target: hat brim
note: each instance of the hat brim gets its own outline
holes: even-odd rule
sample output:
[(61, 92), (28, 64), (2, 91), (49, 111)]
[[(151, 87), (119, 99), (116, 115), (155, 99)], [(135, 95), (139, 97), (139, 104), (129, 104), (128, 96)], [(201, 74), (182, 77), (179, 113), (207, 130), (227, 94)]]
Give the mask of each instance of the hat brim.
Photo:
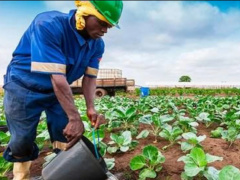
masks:
[(118, 24), (114, 26), (117, 27), (115, 28), (121, 29), (119, 25)]

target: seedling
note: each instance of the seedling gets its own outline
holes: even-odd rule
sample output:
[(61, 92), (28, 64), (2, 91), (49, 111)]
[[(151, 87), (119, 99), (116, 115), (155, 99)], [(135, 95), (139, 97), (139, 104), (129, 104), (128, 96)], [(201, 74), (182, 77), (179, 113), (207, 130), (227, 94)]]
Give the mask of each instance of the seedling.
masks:
[(147, 178), (153, 178), (153, 179), (157, 177), (157, 172), (159, 172), (162, 168), (162, 163), (166, 162), (165, 161), (165, 158), (159, 150), (154, 146), (150, 145), (143, 148), (142, 154), (138, 155), (133, 157), (130, 162), (130, 166), (131, 170), (135, 171), (137, 170), (141, 170), (139, 174), (139, 178), (140, 180), (144, 180)]

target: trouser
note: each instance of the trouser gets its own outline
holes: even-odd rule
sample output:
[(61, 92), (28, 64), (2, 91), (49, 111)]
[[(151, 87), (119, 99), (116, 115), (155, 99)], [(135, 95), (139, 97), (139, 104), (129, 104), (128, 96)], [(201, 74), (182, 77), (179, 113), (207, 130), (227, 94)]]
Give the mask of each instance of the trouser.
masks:
[[(33, 91), (27, 89), (23, 86), (17, 81), (11, 81), (4, 85), (4, 107), (7, 123), (11, 136), (10, 141), (7, 148), (4, 153), (4, 157), (7, 161), (12, 162), (21, 162), (32, 161), (38, 157), (39, 150), (35, 142), (37, 125), (38, 125), (41, 113), (45, 111), (47, 118), (47, 123), (48, 129), (50, 136), (51, 141), (55, 147), (60, 147), (62, 143), (66, 143), (67, 141), (63, 134), (63, 130), (68, 122), (67, 116), (66, 115), (53, 92), (49, 93), (41, 93)], [(14, 158), (19, 157), (21, 158)]]

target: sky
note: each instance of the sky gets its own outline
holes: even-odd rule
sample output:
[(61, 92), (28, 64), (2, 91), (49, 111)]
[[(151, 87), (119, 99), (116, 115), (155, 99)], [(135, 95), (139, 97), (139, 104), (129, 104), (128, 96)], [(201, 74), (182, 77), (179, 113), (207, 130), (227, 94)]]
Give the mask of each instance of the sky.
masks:
[[(101, 68), (112, 68), (121, 69), (125, 78), (134, 79), (137, 85), (142, 86), (149, 84), (159, 84), (162, 82), (177, 82), (182, 75), (189, 75), (194, 83), (213, 82), (240, 82), (240, 1), (124, 1), (124, 7), (121, 19), (119, 24), (121, 29), (114, 28), (110, 29), (104, 37), (105, 45), (105, 53), (100, 65)], [(39, 13), (46, 11), (56, 10), (68, 13), (70, 9), (75, 9), (74, 1), (0, 1), (0, 59), (1, 63), (0, 70), (0, 85), (3, 84), (2, 78), (11, 59), (12, 53), (16, 47), (23, 33), (28, 27), (35, 16)]]

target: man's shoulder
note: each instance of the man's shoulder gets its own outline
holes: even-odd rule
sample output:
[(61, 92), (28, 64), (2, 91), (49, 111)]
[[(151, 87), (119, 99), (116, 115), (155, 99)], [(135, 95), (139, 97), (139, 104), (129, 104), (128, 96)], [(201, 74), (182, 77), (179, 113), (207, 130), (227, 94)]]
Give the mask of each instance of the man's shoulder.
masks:
[(66, 16), (69, 14), (58, 11), (54, 10), (52, 11), (46, 11), (38, 14), (37, 16)]
[(46, 22), (50, 22), (62, 19), (66, 19), (68, 18), (68, 14), (58, 11), (45, 11), (47, 12), (43, 12), (37, 15), (35, 19), (35, 22), (40, 22), (38, 21)]
[[(63, 24), (68, 24), (68, 14), (57, 11), (46, 11), (48, 12), (43, 12), (37, 15), (33, 21), (32, 24), (34, 27), (38, 27), (39, 29), (44, 28), (44, 29), (46, 28), (50, 30), (50, 31), (54, 29), (61, 29), (66, 26)], [(57, 27), (59, 28), (56, 28)]]

